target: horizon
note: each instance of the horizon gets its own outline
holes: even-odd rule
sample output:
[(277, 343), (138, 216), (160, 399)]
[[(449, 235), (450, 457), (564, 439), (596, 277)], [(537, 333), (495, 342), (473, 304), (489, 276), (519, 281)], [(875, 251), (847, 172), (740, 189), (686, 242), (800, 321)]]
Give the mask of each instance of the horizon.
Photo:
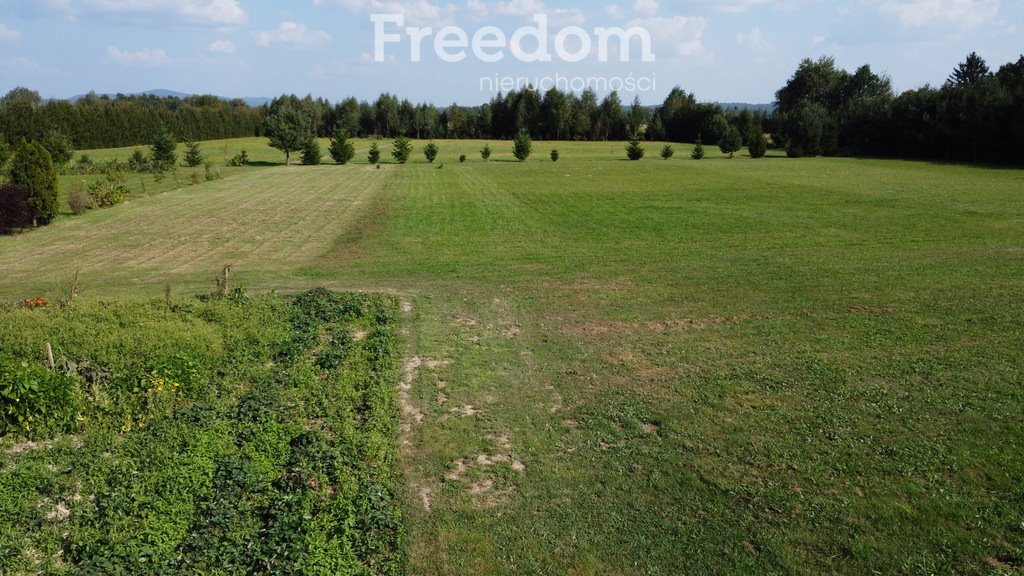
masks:
[(376, 0), (310, 0), (282, 7), (262, 0), (45, 0), (0, 0), (4, 9), (0, 21), (0, 93), (23, 86), (48, 99), (67, 99), (93, 91), (99, 94), (135, 94), (158, 89), (235, 98), (272, 98), (281, 94), (309, 94), (335, 102), (350, 97), (368, 101), (385, 92), (438, 106), (483, 104), (513, 81), (527, 79), (543, 92), (546, 81), (565, 91), (580, 92), (584, 81), (595, 80), (599, 97), (616, 88), (625, 103), (637, 96), (646, 107), (659, 104), (675, 85), (704, 102), (769, 104), (803, 58), (834, 57), (838, 66), (850, 71), (864, 64), (890, 77), (897, 93), (927, 85), (940, 85), (969, 52), (978, 52), (993, 69), (1019, 58), (1022, 39), (1016, 23), (1024, 20), (1024, 5), (988, 0), (845, 0), (831, 4), (815, 0), (754, 0), (694, 1), (682, 6), (643, 0), (584, 5), (562, 1), (522, 0), (445, 2)]

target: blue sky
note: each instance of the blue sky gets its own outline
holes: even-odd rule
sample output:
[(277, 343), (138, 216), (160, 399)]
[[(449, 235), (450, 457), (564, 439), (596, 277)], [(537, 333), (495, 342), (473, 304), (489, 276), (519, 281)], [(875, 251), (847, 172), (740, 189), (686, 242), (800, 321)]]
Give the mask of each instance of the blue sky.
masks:
[[(20, 85), (35, 89), (45, 97), (67, 97), (89, 91), (128, 93), (158, 88), (232, 96), (273, 96), (283, 93), (311, 94), (335, 101), (350, 95), (369, 100), (384, 90), (418, 102), (478, 104), (489, 99), (502, 82), (539, 81), (576, 87), (587, 81), (601, 92), (618, 86), (626, 102), (636, 93), (645, 104), (659, 103), (676, 84), (705, 101), (769, 102), (802, 58), (831, 55), (847, 70), (866, 63), (891, 77), (898, 91), (943, 82), (955, 65), (975, 50), (995, 69), (1024, 52), (1024, 1), (1010, 0), (612, 0), (597, 2), (558, 0), (296, 0), (275, 3), (264, 0), (0, 0), (0, 94)], [(649, 38), (653, 62), (642, 59), (643, 36), (631, 36), (627, 61), (621, 63), (618, 44), (610, 43), (610, 57), (601, 61), (599, 29), (642, 30)], [(515, 54), (511, 39), (525, 27), (539, 28), (537, 14), (547, 20), (547, 46), (542, 52), (532, 34), (523, 32), (522, 51), (551, 54), (551, 62), (527, 62)], [(382, 62), (376, 59), (374, 14), (401, 14), (404, 27), (390, 20), (380, 29), (401, 39), (383, 44)], [(451, 45), (439, 55), (434, 43), (447, 26), (464, 31), (467, 46), (461, 47), (458, 33), (450, 29), (442, 40)], [(419, 27), (421, 58), (413, 62), (409, 27)], [(473, 44), (473, 37), (494, 26), (501, 33), (479, 36), (501, 46)], [(461, 62), (445, 62), (440, 55), (464, 52)]]

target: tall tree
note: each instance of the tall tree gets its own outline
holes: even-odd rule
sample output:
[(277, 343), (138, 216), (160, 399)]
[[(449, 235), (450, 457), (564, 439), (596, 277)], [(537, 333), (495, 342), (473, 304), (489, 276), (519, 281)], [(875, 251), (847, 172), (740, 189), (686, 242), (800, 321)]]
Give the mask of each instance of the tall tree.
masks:
[(290, 164), (290, 156), (292, 152), (302, 150), (313, 134), (309, 116), (295, 105), (291, 104), (281, 107), (267, 116), (263, 125), (264, 134), (268, 137), (270, 146), (283, 152), (286, 157), (286, 165)]
[(967, 56), (965, 61), (958, 64), (946, 82), (953, 86), (964, 87), (974, 85), (990, 75), (990, 70), (985, 61), (977, 53), (973, 52)]
[(22, 140), (17, 147), (10, 166), (9, 180), (11, 185), (28, 191), (27, 203), (31, 212), (34, 226), (49, 224), (56, 216), (58, 212), (57, 187), (57, 176), (50, 155), (43, 146), (38, 143)]

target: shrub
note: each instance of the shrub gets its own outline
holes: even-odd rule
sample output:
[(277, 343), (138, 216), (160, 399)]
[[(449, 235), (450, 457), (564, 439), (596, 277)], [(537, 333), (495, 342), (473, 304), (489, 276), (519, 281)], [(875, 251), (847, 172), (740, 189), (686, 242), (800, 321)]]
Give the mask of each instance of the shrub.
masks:
[(68, 195), (68, 205), (72, 213), (77, 216), (82, 214), (92, 207), (92, 202), (90, 196), (85, 190), (81, 183), (76, 183), (71, 186)]
[(318, 140), (314, 137), (308, 140), (304, 145), (302, 150), (301, 161), (301, 165), (319, 165), (321, 162), (322, 155), (320, 146)]
[(486, 161), (491, 157), (492, 151), (489, 145), (485, 144), (485, 146), (480, 151), (482, 159)]
[(379, 146), (377, 142), (373, 142), (370, 147), (367, 158), (370, 164), (379, 165), (380, 157), (380, 151)]
[(630, 140), (626, 148), (628, 159), (632, 161), (639, 161), (644, 157), (645, 153), (644, 148), (640, 144), (640, 140), (633, 138), (635, 139)]
[(18, 364), (8, 360), (0, 360), (0, 436), (16, 433), (39, 435), (49, 431), (70, 432), (76, 424), (78, 413), (77, 396), (74, 379), (24, 362)]
[(146, 172), (150, 167), (149, 162), (144, 153), (140, 150), (136, 149), (129, 158), (127, 165), (130, 172)]
[(408, 160), (412, 151), (412, 145), (410, 139), (403, 136), (396, 138), (393, 143), (392, 157), (400, 164), (405, 164)]
[(467, 157), (465, 154), (461, 154), (463, 155), (460, 155), (459, 160), (460, 163), (465, 163), (467, 159)]
[(532, 152), (532, 141), (528, 132), (524, 130), (519, 132), (514, 141), (513, 153), (515, 158), (521, 162), (525, 162)]
[(91, 159), (87, 154), (83, 153), (79, 158), (76, 163), (74, 167), (74, 172), (80, 174), (88, 174), (92, 172), (93, 168), (93, 163)]
[(124, 202), (128, 198), (129, 191), (123, 174), (116, 171), (112, 171), (108, 173), (105, 181), (95, 182), (89, 186), (88, 194), (91, 200), (92, 206), (96, 208), (103, 208), (115, 206)]
[(335, 162), (342, 165), (346, 164), (354, 157), (355, 153), (354, 145), (348, 140), (349, 138), (347, 131), (337, 129), (332, 137), (329, 149), (329, 154)]
[(190, 175), (190, 183), (193, 185), (198, 185), (202, 180), (200, 176), (197, 172), (192, 172)]
[(215, 170), (212, 162), (208, 161), (204, 164), (205, 172), (205, 179), (207, 182), (216, 180), (220, 178), (219, 172)]
[(238, 167), (247, 166), (249, 163), (249, 158), (246, 150), (244, 148), (240, 153), (231, 158), (228, 162), (228, 167)]
[(0, 185), (0, 232), (8, 232), (18, 229), (32, 227), (32, 212), (28, 202), (29, 196), (29, 191), (21, 187), (10, 185)]
[(557, 149), (553, 149), (550, 154), (550, 157), (553, 162), (557, 162), (560, 158), (560, 155), (558, 150)]
[(425, 157), (429, 163), (433, 163), (439, 153), (439, 149), (437, 145), (431, 142), (424, 146), (423, 152)]
[(672, 145), (665, 145), (662, 150), (660, 155), (663, 159), (668, 160), (674, 156), (674, 151)]

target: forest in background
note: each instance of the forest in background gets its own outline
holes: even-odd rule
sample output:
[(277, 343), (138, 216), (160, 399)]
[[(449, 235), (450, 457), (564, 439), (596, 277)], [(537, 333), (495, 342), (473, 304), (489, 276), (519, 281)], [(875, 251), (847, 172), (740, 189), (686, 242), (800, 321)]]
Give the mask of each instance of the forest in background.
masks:
[(372, 102), (349, 97), (334, 104), (325, 99), (284, 94), (265, 106), (251, 107), (241, 99), (227, 100), (215, 96), (161, 97), (150, 95), (85, 96), (74, 102), (42, 99), (36, 91), (18, 87), (0, 99), (0, 147), (12, 147), (22, 139), (39, 141), (58, 159), (54, 151), (120, 147), (150, 143), (167, 131), (183, 142), (265, 135), (265, 119), (285, 107), (301, 109), (316, 136), (327, 137), (339, 129), (353, 136), (390, 138), (400, 136), (422, 139), (510, 139), (524, 130), (537, 140), (659, 140), (716, 144), (728, 126), (736, 128), (745, 144), (761, 132), (771, 135), (772, 144), (794, 156), (868, 156), (978, 162), (1021, 163), (1024, 158), (1024, 56), (993, 71), (983, 59), (972, 52), (939, 87), (926, 86), (896, 95), (890, 79), (865, 65), (851, 72), (839, 68), (831, 57), (804, 60), (776, 95), (776, 111), (771, 114), (698, 101), (694, 94), (676, 86), (658, 107), (641, 106), (639, 99), (627, 104), (614, 92), (600, 99), (591, 89), (576, 95), (553, 89), (543, 93), (530, 88), (498, 95), (482, 106), (418, 104), (385, 92)]

